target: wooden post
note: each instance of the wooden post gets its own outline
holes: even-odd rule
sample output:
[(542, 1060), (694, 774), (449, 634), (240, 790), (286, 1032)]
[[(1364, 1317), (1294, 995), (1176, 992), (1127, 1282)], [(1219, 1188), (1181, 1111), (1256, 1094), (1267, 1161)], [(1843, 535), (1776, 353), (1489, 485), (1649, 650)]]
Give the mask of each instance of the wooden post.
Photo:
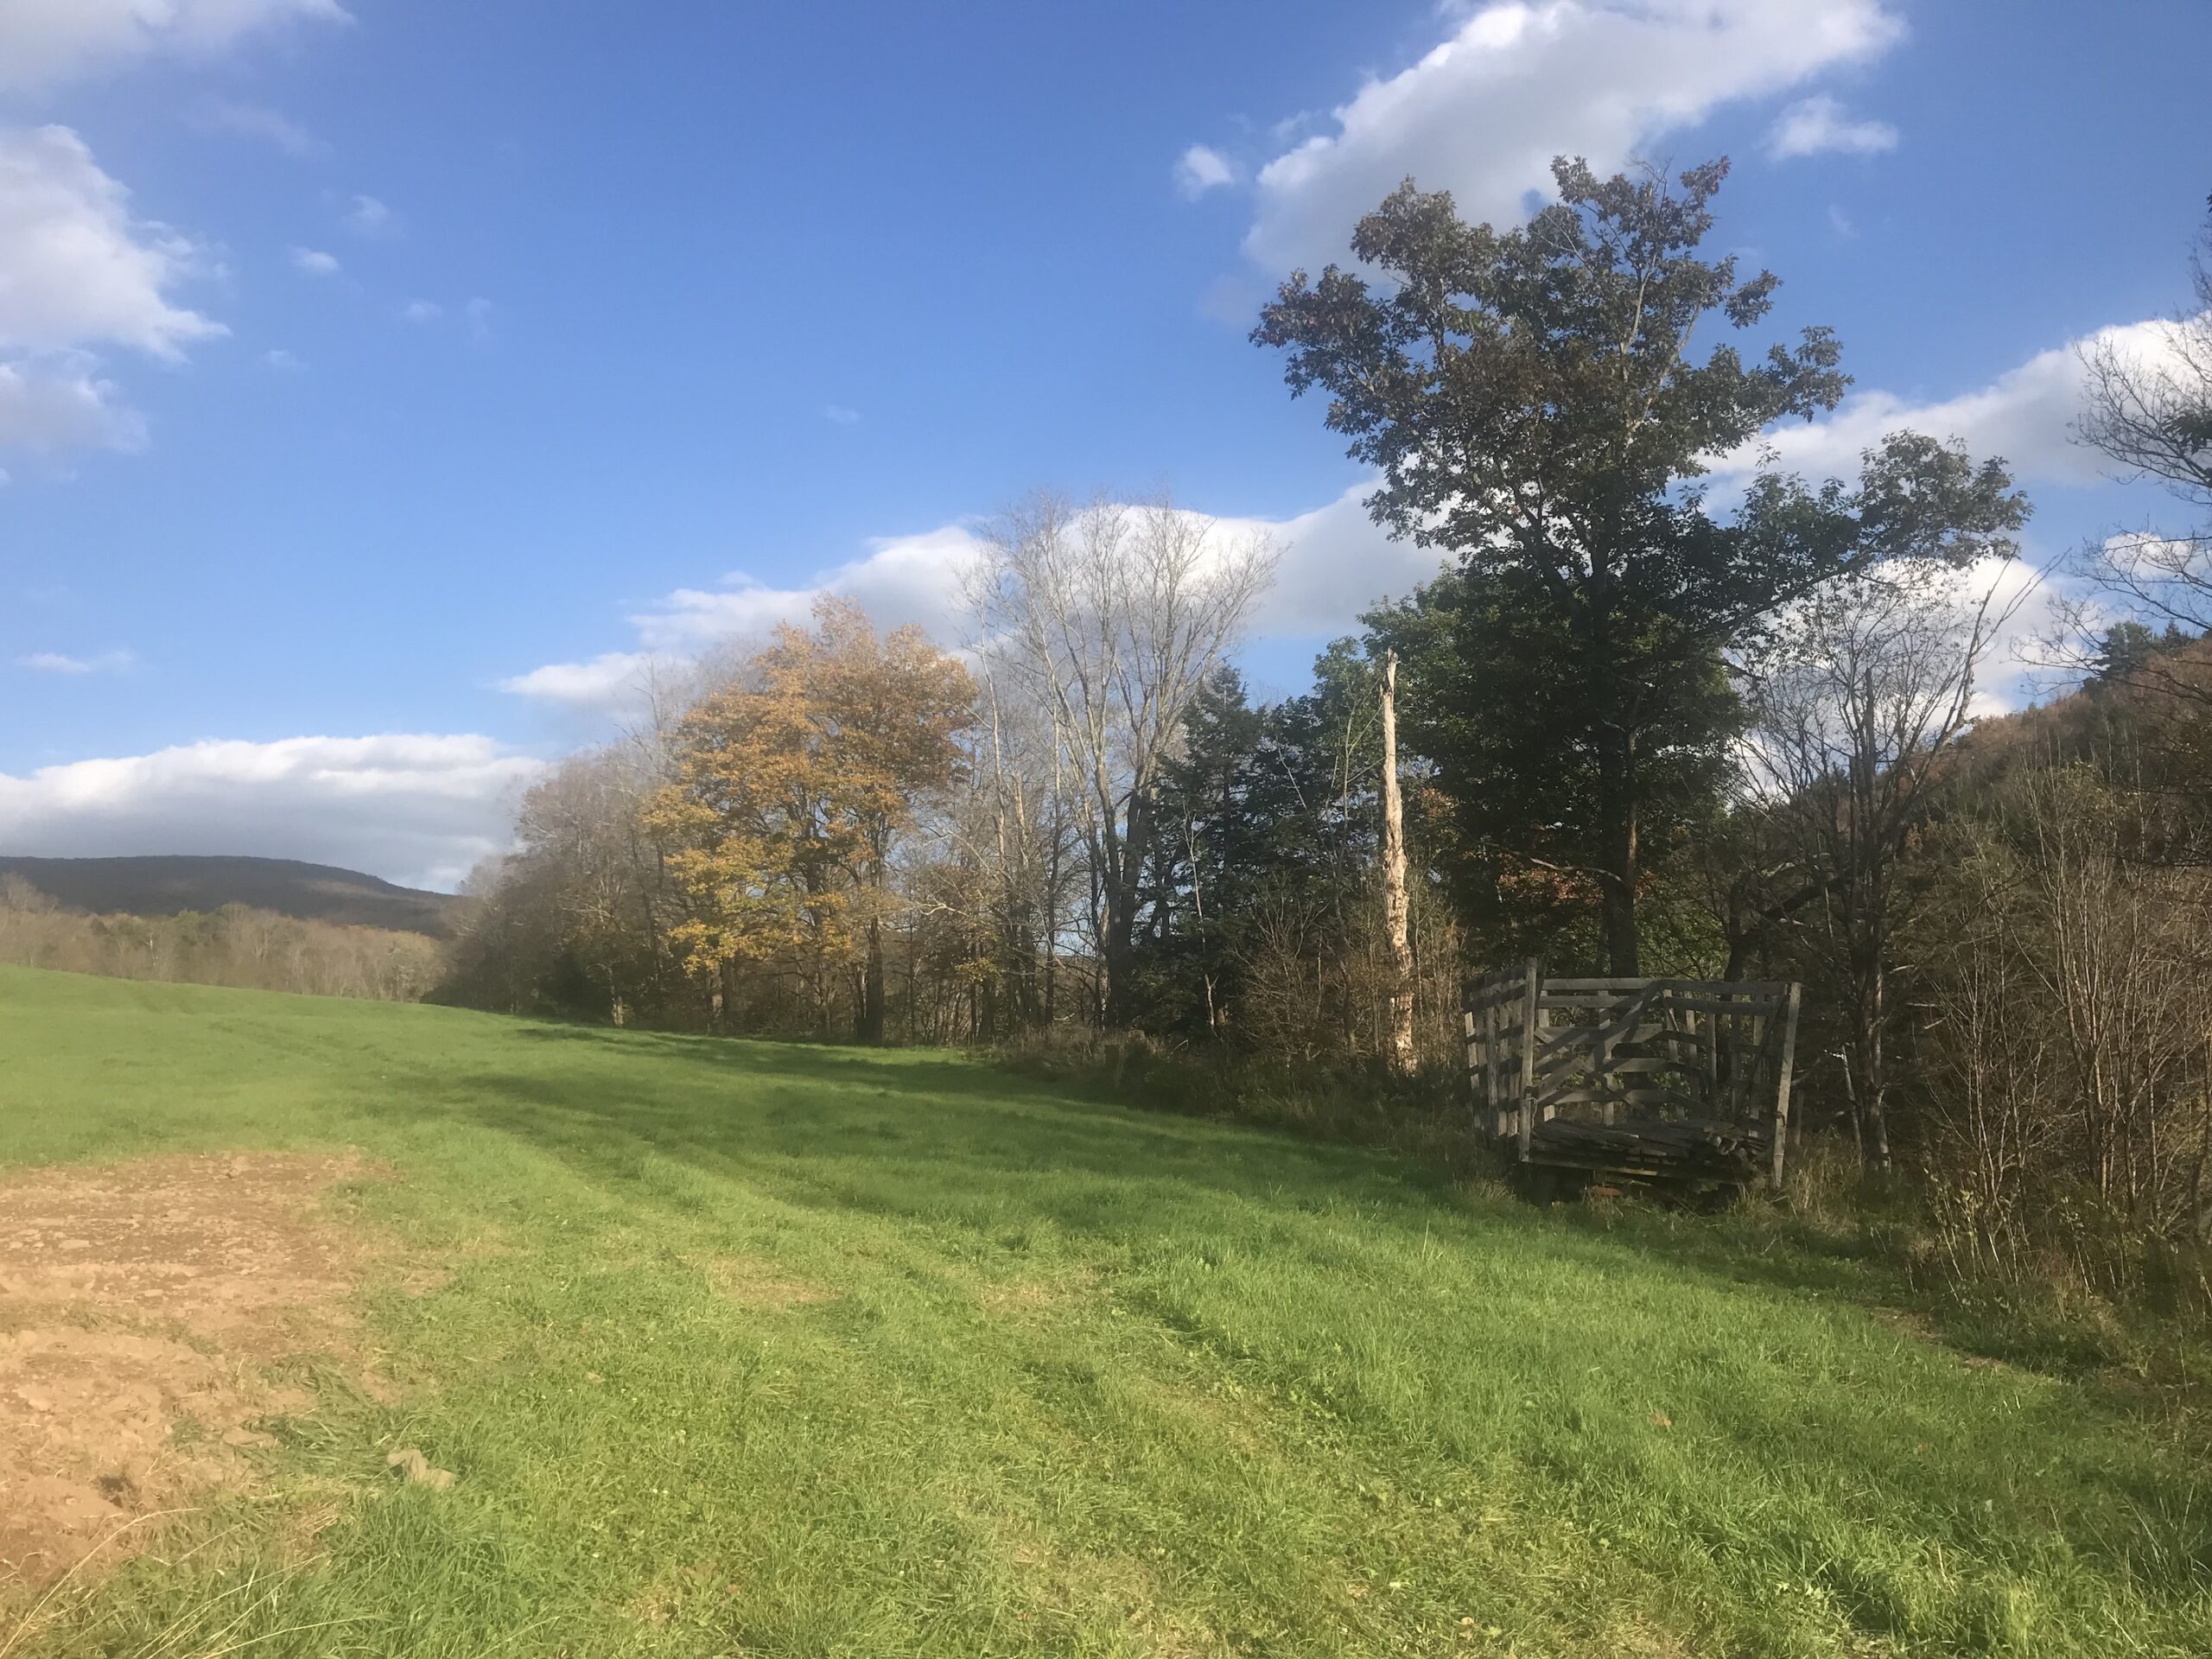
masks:
[(1708, 1039), (1706, 1056), (1707, 1077), (1706, 1112), (1710, 1116), (1717, 1117), (1723, 1115), (1722, 1095), (1723, 1077), (1721, 1052), (1723, 1041), (1723, 1021), (1717, 1009), (1706, 1012), (1702, 1018)]
[(1491, 988), (1491, 976), (1485, 975), (1478, 983), (1477, 1000), (1483, 1004), (1479, 1013), (1471, 1017), (1478, 1023), (1482, 1074), (1482, 1096), (1484, 1107), (1491, 1116), (1491, 1133), (1502, 1136), (1505, 1130), (1499, 1090), (1497, 1052), (1498, 1024), (1489, 995)]
[(1788, 990), (1782, 1044), (1777, 1064), (1777, 1087), (1772, 1132), (1771, 1178), (1777, 1193), (1782, 1191), (1789, 1104), (1793, 1081), (1794, 1057), (1801, 1008), (1802, 984), (1792, 982)]
[(1398, 660), (1394, 651), (1384, 652), (1380, 684), (1382, 742), (1382, 870), (1384, 890), (1386, 932), (1393, 970), (1389, 1000), (1389, 1061), (1393, 1071), (1403, 1077), (1417, 1070), (1414, 1012), (1414, 964), (1409, 940), (1409, 911), (1401, 788), (1399, 781), (1395, 696)]
[(1535, 1071), (1539, 1039), (1540, 1001), (1541, 973), (1540, 962), (1531, 958), (1526, 965), (1523, 1001), (1519, 1109), (1519, 1145), (1522, 1161), (1527, 1161), (1530, 1154), (1534, 1123)]
[(1488, 1103), (1476, 1081), (1480, 1046), (1478, 1037), (1478, 1015), (1471, 1007), (1463, 1009), (1465, 1040), (1464, 1052), (1471, 1093), (1476, 1094), (1477, 1122), (1480, 1122), (1480, 1114)]

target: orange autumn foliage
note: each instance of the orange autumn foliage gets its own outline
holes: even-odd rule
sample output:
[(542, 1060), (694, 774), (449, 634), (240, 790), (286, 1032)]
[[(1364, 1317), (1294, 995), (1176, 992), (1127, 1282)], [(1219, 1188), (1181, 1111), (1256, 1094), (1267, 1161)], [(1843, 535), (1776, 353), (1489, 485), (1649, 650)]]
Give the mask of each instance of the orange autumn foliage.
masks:
[(925, 807), (958, 779), (961, 735), (973, 722), (976, 688), (966, 669), (910, 626), (880, 637), (855, 604), (830, 597), (816, 603), (813, 631), (779, 626), (770, 646), (682, 718), (674, 738), (671, 779), (648, 804), (646, 826), (670, 848), (669, 866), (691, 912), (671, 938), (700, 970), (716, 974), (740, 962), (782, 965), (817, 988), (831, 972), (859, 964), (864, 971), (858, 1034), (874, 1041), (882, 1037), (882, 925), (898, 902), (891, 876), (898, 847)]

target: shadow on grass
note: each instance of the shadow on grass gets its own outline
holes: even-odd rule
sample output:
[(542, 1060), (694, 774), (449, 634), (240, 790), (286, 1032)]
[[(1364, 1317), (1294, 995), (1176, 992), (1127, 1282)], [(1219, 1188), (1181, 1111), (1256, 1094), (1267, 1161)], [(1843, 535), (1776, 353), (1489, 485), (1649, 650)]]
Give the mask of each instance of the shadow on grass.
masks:
[(988, 1213), (1002, 1227), (1020, 1217), (1084, 1231), (1123, 1235), (1140, 1226), (1145, 1205), (1235, 1199), (1303, 1210), (1354, 1203), (1382, 1213), (1469, 1207), (1447, 1172), (1418, 1170), (1389, 1155), (1181, 1113), (1170, 1102), (1151, 1109), (935, 1052), (870, 1051), (532, 1024), (514, 1033), (532, 1053), (511, 1068), (458, 1070), (439, 1087), (380, 1108), (479, 1123), (550, 1153), (592, 1179), (634, 1185), (648, 1153), (752, 1181), (771, 1177), (782, 1197), (889, 1214)]
[[(528, 1025), (404, 1099), (378, 1096), (378, 1109), (483, 1128), (544, 1154), (635, 1211), (709, 1215), (753, 1193), (772, 1204), (916, 1230), (962, 1259), (1071, 1247), (1133, 1268), (1125, 1311), (1152, 1320), (1178, 1344), (1236, 1360), (1244, 1350), (1171, 1296), (1147, 1294), (1152, 1251), (1206, 1254), (1217, 1242), (1284, 1253), (1307, 1271), (1368, 1273), (1439, 1240), (1471, 1255), (1494, 1250), (1532, 1274), (1611, 1284), (1630, 1299), (1643, 1274), (1782, 1300), (1810, 1298), (1859, 1312), (1917, 1307), (1882, 1262), (1832, 1240), (1794, 1239), (1767, 1218), (1532, 1209), (1394, 1154), (1131, 1105), (955, 1056)], [(2212, 1488), (2177, 1478), (2169, 1456), (2138, 1441), (2140, 1453), (2097, 1458), (2066, 1478), (2123, 1503), (2163, 1559), (2196, 1562), (2208, 1553), (2202, 1526)], [(2136, 1547), (2099, 1532), (2101, 1508), (2052, 1520), (2075, 1552), (2132, 1575)], [(2068, 1396), (2079, 1430), (2142, 1422), (2147, 1403), (2092, 1384)], [(1849, 1480), (1871, 1488), (1899, 1478), (1897, 1460), (1878, 1443), (1849, 1464)], [(670, 1162), (727, 1184), (728, 1195), (667, 1179)], [(1918, 1320), (1895, 1323), (1900, 1344), (1923, 1338)], [(1327, 1397), (1325, 1358), (1306, 1386)]]
[[(1458, 1172), (1391, 1153), (1198, 1115), (1174, 1099), (1134, 1103), (1101, 1086), (1042, 1080), (940, 1051), (880, 1050), (531, 1023), (514, 1029), (521, 1044), (554, 1063), (456, 1076), (443, 1109), (543, 1148), (596, 1180), (634, 1185), (648, 1152), (729, 1177), (769, 1180), (788, 1202), (891, 1216), (960, 1217), (998, 1232), (1036, 1223), (1122, 1240), (1143, 1231), (1147, 1216), (1228, 1198), (1290, 1211), (1357, 1205), (1366, 1226), (1421, 1232), (1447, 1213), (1470, 1229), (1543, 1227), (1550, 1251), (1582, 1262), (1618, 1262), (1623, 1253), (1670, 1273), (1907, 1317), (1899, 1336), (1934, 1340), (1960, 1354), (2094, 1382), (2120, 1357), (2099, 1332), (2075, 1321), (2009, 1315), (1917, 1291), (1876, 1241), (1838, 1236), (1777, 1217), (1700, 1217), (1643, 1208), (1539, 1211), (1470, 1196)], [(2170, 1415), (2171, 1400), (2126, 1384), (2094, 1389), (2116, 1413)]]

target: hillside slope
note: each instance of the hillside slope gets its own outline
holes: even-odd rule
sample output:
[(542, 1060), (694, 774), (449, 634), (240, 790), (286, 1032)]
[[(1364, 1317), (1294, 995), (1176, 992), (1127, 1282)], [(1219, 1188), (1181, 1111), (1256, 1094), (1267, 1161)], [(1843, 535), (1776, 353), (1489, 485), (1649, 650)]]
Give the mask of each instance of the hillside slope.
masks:
[(97, 912), (159, 916), (240, 904), (302, 919), (443, 935), (454, 899), (448, 895), (404, 887), (359, 872), (296, 861), (247, 856), (156, 856), (56, 858), (0, 855), (0, 875), (16, 874), (45, 894), (70, 907)]
[[(2212, 1649), (2211, 1464), (2135, 1396), (1961, 1356), (1881, 1309), (1882, 1284), (1778, 1240), (1736, 1249), (1720, 1222), (1538, 1212), (1386, 1158), (1078, 1098), (964, 1059), (559, 1027), (431, 1007), (351, 1003), (0, 969), (0, 1167), (194, 1151), (359, 1149), (368, 1173), (331, 1200), (330, 1217), (373, 1243), (351, 1354), (283, 1373), (318, 1392), (255, 1430), (259, 1492), (170, 1518), (162, 1548), (54, 1600), (16, 1650), (49, 1656), (251, 1649), (257, 1655), (1286, 1655), (1691, 1656), (2200, 1656)], [(406, 1483), (385, 1465), (410, 1449), (456, 1478), (448, 1490)]]

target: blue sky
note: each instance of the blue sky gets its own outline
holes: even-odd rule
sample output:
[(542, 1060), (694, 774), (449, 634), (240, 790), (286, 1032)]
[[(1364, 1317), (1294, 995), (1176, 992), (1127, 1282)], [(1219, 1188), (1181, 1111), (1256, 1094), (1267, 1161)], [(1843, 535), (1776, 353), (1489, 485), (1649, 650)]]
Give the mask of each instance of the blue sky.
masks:
[(797, 611), (824, 584), (939, 629), (969, 526), (1027, 490), (1172, 492), (1192, 510), (1269, 524), (1289, 550), (1248, 657), (1262, 683), (1291, 690), (1313, 644), (1424, 573), (1418, 554), (1382, 543), (1357, 506), (1362, 476), (1245, 334), (1259, 301), (1292, 262), (1324, 263), (1396, 177), (1454, 188), (1471, 215), (1514, 217), (1551, 153), (1736, 162), (1716, 239), (1782, 274), (1781, 321), (1835, 326), (1862, 397), (1787, 451), (1807, 471), (1837, 470), (1886, 424), (1918, 423), (2012, 457), (2040, 508), (2031, 543), (2044, 557), (2156, 510), (2106, 486), (2069, 442), (2075, 341), (2170, 314), (2212, 179), (2201, 67), (2212, 60), (2212, 8), (2197, 0), (1555, 0), (1538, 4), (772, 5), (543, 0), (0, 0), (0, 851), (249, 851), (327, 859), (445, 886), (498, 843), (514, 797), (547, 758), (594, 734), (645, 658), (688, 657)]

